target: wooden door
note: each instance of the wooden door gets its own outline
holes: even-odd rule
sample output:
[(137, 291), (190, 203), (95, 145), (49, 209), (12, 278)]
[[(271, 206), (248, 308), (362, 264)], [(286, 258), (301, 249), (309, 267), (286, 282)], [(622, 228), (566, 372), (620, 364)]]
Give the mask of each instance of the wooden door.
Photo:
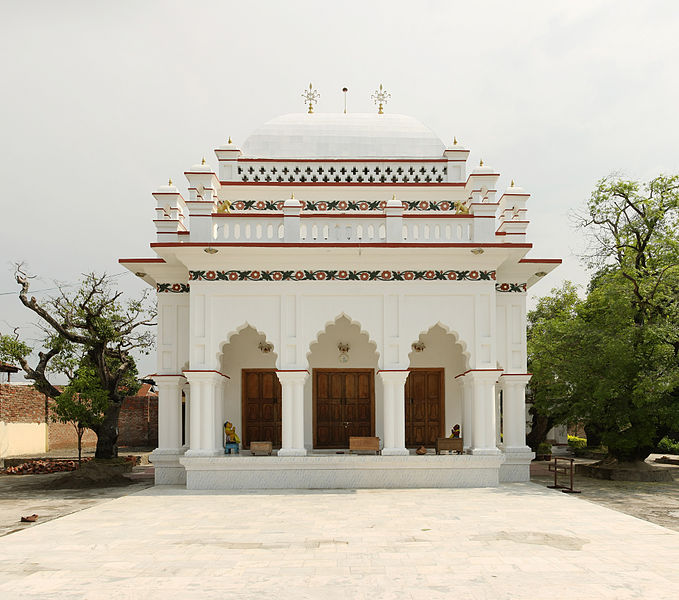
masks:
[(409, 374), (405, 388), (405, 411), (406, 427), (405, 434), (407, 447), (418, 447), (422, 445), (430, 447), (435, 447), (436, 438), (444, 436), (444, 398), (443, 369), (412, 369)]
[(348, 448), (350, 436), (374, 436), (374, 371), (370, 369), (355, 370), (329, 369), (314, 369), (314, 448)]
[(281, 423), (281, 385), (275, 371), (256, 369), (249, 370), (243, 369), (242, 374), (242, 407), (243, 423), (242, 442), (244, 448), (249, 448), (251, 441), (271, 441), (274, 447), (280, 448), (282, 432)]

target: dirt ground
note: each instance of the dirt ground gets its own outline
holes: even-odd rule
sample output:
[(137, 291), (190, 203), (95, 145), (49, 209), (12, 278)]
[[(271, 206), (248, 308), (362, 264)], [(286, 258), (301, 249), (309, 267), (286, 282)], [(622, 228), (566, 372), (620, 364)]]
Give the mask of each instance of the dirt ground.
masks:
[[(148, 461), (149, 450), (136, 451), (127, 449), (120, 452), (120, 456), (132, 454), (142, 457), (141, 465), (133, 468), (133, 472), (126, 475), (129, 480), (129, 485), (121, 485), (75, 489), (55, 488), (56, 483), (67, 474), (63, 473), (26, 475), (0, 475), (0, 536), (6, 535), (57, 518), (91, 507), (104, 501), (137, 492), (153, 485), (153, 470)], [(77, 453), (62, 450), (39, 455), (31, 458), (68, 458), (77, 457)], [(38, 514), (36, 523), (20, 523), (21, 517)], [(82, 454), (86, 456), (93, 456), (93, 450)]]
[[(646, 460), (651, 465), (672, 470), (674, 481), (670, 483), (607, 481), (574, 475), (574, 489), (582, 491), (577, 497), (662, 526), (679, 532), (679, 466), (658, 464), (653, 460), (663, 455), (653, 454)], [(554, 476), (548, 469), (548, 462), (534, 462), (531, 466), (531, 481), (547, 486), (553, 484)], [(568, 482), (568, 478), (560, 474), (559, 483)], [(576, 459), (576, 462), (592, 462), (585, 459)], [(553, 493), (562, 493), (557, 489)]]

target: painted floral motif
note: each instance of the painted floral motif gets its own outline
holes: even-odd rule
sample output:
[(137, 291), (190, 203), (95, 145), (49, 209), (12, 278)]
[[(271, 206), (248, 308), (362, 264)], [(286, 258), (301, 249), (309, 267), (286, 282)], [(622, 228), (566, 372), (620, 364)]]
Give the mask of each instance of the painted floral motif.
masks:
[(527, 283), (496, 283), (495, 286), (497, 292), (517, 292), (519, 293), (527, 291)]
[[(343, 200), (321, 201), (308, 201), (300, 200), (304, 210), (317, 212), (332, 211), (380, 211), (384, 209), (386, 202), (377, 200), (365, 201)], [(283, 209), (284, 200), (272, 201), (238, 200), (232, 202), (231, 208), (237, 211), (278, 211)], [(421, 211), (456, 212), (454, 202), (441, 201), (413, 200), (415, 201), (403, 201), (404, 208), (409, 211)]]
[(194, 281), (411, 281), (415, 280), (424, 281), (490, 281), (496, 279), (496, 271), (457, 270), (328, 270), (239, 270), (217, 271), (189, 271), (189, 280)]
[(185, 283), (157, 283), (157, 292), (162, 293), (187, 293), (191, 290), (189, 284)]

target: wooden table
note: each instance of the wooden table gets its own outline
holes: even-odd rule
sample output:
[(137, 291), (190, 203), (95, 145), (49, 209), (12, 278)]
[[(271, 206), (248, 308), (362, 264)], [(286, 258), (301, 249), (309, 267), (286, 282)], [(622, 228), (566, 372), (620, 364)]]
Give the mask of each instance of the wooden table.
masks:
[(436, 454), (440, 454), (442, 451), (455, 452), (459, 454), (463, 453), (463, 438), (448, 438), (444, 437), (442, 438), (437, 438), (436, 445)]

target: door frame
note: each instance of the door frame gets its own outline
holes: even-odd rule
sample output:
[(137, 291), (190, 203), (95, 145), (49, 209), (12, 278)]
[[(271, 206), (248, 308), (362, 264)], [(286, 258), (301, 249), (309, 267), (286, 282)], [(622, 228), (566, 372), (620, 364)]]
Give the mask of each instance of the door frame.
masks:
[[(439, 434), (440, 437), (446, 437), (446, 431), (445, 422), (446, 424), (445, 405), (446, 396), (445, 387), (445, 367), (414, 367), (407, 370), (410, 371), (428, 371), (433, 372), (438, 371), (440, 378), (440, 388), (441, 392), (439, 400), (441, 418)], [(404, 388), (404, 404), (406, 399), (405, 396), (405, 385)], [(406, 423), (404, 420), (404, 429), (406, 429)]]
[[(255, 372), (277, 372), (277, 368), (241, 368), (241, 421), (243, 445), (243, 449), (249, 449), (249, 442), (246, 448), (245, 440), (248, 440), (247, 431), (246, 406), (246, 373)], [(279, 400), (282, 404), (282, 391)], [(282, 424), (282, 406), (281, 407), (281, 426)]]
[[(371, 384), (370, 387), (370, 426), (371, 436), (375, 436), (375, 368), (312, 368), (312, 439), (313, 449), (317, 449), (317, 385), (316, 374), (323, 372), (327, 373), (332, 372), (351, 372), (370, 373)], [(326, 451), (326, 448), (321, 449)]]

